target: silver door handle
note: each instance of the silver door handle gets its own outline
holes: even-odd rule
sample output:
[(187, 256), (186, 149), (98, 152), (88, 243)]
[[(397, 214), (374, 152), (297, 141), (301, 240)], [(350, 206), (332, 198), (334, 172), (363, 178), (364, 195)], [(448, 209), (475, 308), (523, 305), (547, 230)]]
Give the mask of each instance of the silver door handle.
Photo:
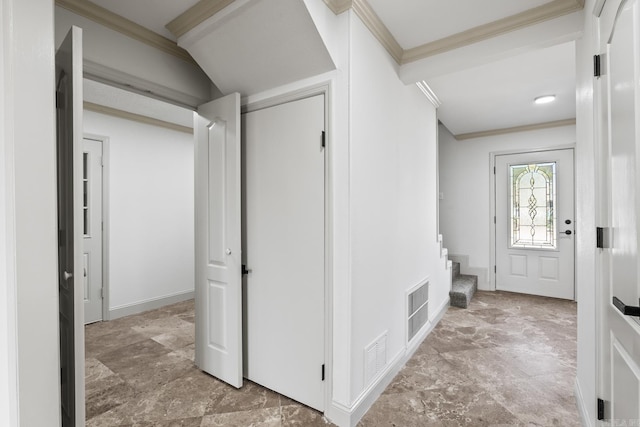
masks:
[(64, 271), (63, 274), (63, 278), (65, 281), (68, 280), (73, 277), (73, 274), (66, 271)]

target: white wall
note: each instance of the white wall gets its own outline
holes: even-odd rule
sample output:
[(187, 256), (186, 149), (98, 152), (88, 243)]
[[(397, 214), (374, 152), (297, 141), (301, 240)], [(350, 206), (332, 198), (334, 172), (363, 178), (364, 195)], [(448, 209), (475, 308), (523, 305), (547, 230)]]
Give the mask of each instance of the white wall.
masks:
[(0, 125), (2, 135), (0, 141), (0, 234), (3, 247), (0, 251), (1, 266), (0, 299), (0, 424), (12, 426), (60, 425), (60, 391), (59, 368), (56, 198), (54, 80), (53, 21), (53, 2), (46, 0), (21, 1), (3, 0), (1, 4), (2, 63)]
[(444, 198), (440, 202), (440, 231), (443, 236), (444, 245), (452, 255), (468, 256), (469, 266), (482, 273), (477, 280), (480, 289), (494, 289), (489, 286), (490, 275), (491, 207), (490, 188), (492, 169), (490, 162), (490, 153), (524, 151), (533, 149), (572, 145), (576, 142), (575, 126), (569, 126), (457, 141), (447, 129), (441, 124), (439, 134), (439, 154), (440, 192)]
[(444, 263), (440, 257), (437, 235), (436, 205), (437, 123), (435, 108), (415, 85), (404, 85), (398, 78), (397, 65), (355, 14), (349, 11), (351, 17), (350, 132), (351, 282), (352, 291), (351, 398), (355, 402), (369, 385), (364, 383), (364, 348), (383, 332), (387, 331), (387, 361), (391, 362), (405, 353), (406, 291), (426, 278), (431, 279), (430, 310), (438, 308), (447, 300), (449, 283), (444, 280)]
[(15, 279), (13, 270), (15, 243), (13, 236), (13, 216), (11, 212), (14, 202), (9, 179), (13, 161), (10, 149), (13, 143), (10, 131), (12, 127), (11, 118), (7, 114), (11, 107), (10, 96), (12, 90), (5, 77), (5, 72), (10, 72), (9, 66), (11, 62), (9, 55), (10, 22), (8, 18), (11, 7), (10, 2), (0, 2), (0, 89), (5, 96), (0, 104), (0, 120), (2, 132), (0, 132), (0, 243), (0, 296), (0, 425), (7, 426), (17, 426), (17, 401), (16, 374), (15, 297)]
[(168, 297), (188, 294), (194, 291), (194, 235), (193, 212), (194, 201), (193, 148), (193, 135), (85, 110), (84, 125), (85, 133), (109, 137), (109, 236), (109, 288), (110, 310), (116, 310)]
[(146, 89), (192, 106), (196, 106), (211, 99), (211, 82), (201, 69), (195, 65), (103, 26), (60, 7), (55, 7), (55, 34), (56, 46), (59, 46), (71, 26), (75, 25), (83, 28), (83, 38), (85, 66), (91, 65), (91, 73), (97, 73), (101, 77), (132, 85), (141, 89)]

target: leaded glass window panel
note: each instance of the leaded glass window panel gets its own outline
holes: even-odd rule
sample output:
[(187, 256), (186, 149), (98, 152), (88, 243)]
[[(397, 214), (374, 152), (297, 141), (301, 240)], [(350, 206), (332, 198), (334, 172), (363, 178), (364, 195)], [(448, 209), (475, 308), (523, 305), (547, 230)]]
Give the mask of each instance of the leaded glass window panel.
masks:
[(544, 163), (509, 165), (510, 199), (510, 246), (515, 247), (548, 249), (556, 249), (556, 218), (554, 208), (556, 204), (556, 162), (551, 162)]

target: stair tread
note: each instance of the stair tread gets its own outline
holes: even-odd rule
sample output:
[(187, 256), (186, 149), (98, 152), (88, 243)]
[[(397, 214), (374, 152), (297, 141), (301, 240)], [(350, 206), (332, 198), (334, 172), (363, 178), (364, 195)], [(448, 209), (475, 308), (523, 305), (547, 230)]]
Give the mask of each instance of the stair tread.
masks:
[(459, 274), (452, 278), (452, 287), (450, 293), (450, 304), (455, 307), (466, 308), (471, 300), (477, 289), (478, 276), (476, 275)]

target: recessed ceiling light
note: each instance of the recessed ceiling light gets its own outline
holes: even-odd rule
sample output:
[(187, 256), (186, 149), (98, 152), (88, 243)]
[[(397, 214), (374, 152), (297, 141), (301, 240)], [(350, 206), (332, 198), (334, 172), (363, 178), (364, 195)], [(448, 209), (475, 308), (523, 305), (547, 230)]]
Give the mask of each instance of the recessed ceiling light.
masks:
[(555, 101), (556, 97), (555, 95), (543, 95), (545, 96), (540, 96), (535, 98), (534, 101), (537, 104), (546, 104)]

